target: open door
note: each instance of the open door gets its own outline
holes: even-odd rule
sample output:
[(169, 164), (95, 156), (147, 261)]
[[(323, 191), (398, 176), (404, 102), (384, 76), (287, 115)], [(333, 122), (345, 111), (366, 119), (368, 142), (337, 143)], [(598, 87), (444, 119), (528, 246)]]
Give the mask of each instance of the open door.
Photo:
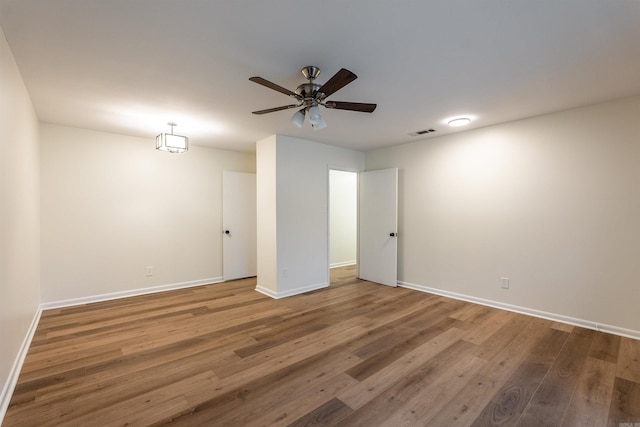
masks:
[(361, 172), (359, 176), (359, 231), (358, 276), (362, 279), (390, 286), (397, 287), (397, 244), (398, 168)]
[(223, 171), (223, 190), (222, 194), (223, 224), (223, 276), (225, 281), (248, 277), (257, 276), (257, 267), (256, 200), (256, 175), (251, 173)]

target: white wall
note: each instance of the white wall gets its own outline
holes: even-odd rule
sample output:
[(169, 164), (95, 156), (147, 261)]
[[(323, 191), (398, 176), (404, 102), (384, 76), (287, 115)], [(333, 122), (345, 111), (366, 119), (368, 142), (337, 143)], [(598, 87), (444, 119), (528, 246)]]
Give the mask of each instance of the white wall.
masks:
[[(276, 235), (268, 241), (263, 241), (258, 247), (258, 289), (274, 297), (282, 297), (328, 286), (329, 282), (328, 268), (329, 260), (328, 212), (329, 168), (352, 170), (364, 170), (364, 153), (276, 134), (274, 143), (273, 138), (258, 142), (257, 154), (258, 174), (258, 193), (261, 192), (261, 183), (263, 179), (272, 180), (275, 168), (276, 218)], [(259, 260), (265, 257), (265, 251), (277, 252), (277, 283), (269, 282), (273, 277), (263, 273), (264, 264)], [(258, 225), (265, 214), (258, 204)], [(263, 147), (268, 154), (267, 159), (262, 159)], [(273, 159), (273, 144), (275, 144), (275, 163)], [(258, 194), (259, 204), (262, 196)]]
[(277, 295), (278, 272), (277, 229), (276, 176), (276, 136), (274, 135), (256, 143), (256, 171), (257, 245), (257, 283), (262, 292), (272, 295)]
[(357, 173), (338, 170), (330, 170), (330, 201), (329, 205), (330, 213), (330, 265), (333, 267), (355, 264), (357, 256), (357, 211), (358, 201), (357, 197), (358, 185), (358, 177)]
[(0, 29), (0, 262), (0, 423), (4, 415), (17, 377), (19, 365), (17, 361), (31, 325), (37, 318), (40, 295), (40, 236), (39, 215), (38, 120), (4, 35)]
[[(369, 152), (366, 157), (367, 169), (400, 167), (399, 198), (399, 278), (403, 282), (632, 330), (640, 332), (640, 261), (640, 109), (640, 96), (626, 99)], [(500, 288), (501, 276), (509, 277), (511, 288), (507, 291)]]
[[(187, 153), (173, 154), (156, 150), (154, 140), (46, 124), (41, 125), (42, 254), (42, 302), (52, 302), (128, 291), (157, 286), (222, 280), (222, 170), (255, 172), (255, 156), (251, 153), (242, 153), (192, 146)], [(146, 266), (153, 266), (153, 276), (146, 277)]]

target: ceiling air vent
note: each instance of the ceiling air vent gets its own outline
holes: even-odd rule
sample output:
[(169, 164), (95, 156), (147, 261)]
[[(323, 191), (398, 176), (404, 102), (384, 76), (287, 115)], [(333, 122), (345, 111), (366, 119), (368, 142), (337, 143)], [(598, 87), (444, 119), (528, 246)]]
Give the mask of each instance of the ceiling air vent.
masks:
[(432, 128), (428, 128), (430, 129), (416, 131), (414, 132), (409, 133), (410, 136), (418, 136), (427, 134), (431, 133), (436, 132), (436, 130)]

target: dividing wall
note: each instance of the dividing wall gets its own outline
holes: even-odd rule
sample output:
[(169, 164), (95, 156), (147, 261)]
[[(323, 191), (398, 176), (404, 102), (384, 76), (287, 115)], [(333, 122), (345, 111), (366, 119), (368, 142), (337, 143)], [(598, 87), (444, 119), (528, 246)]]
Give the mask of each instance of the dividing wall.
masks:
[(360, 171), (364, 169), (364, 153), (356, 151), (280, 135), (275, 135), (257, 143), (258, 261), (258, 290), (273, 297), (279, 298), (329, 286), (329, 232), (328, 228), (329, 168)]

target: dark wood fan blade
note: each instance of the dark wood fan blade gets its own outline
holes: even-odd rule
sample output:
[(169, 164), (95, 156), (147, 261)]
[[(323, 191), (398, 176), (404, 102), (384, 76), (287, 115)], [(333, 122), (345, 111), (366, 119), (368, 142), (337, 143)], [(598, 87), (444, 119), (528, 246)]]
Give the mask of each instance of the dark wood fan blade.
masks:
[(297, 98), (300, 97), (296, 93), (269, 81), (263, 78), (257, 76), (249, 78), (249, 80), (259, 84), (282, 93), (286, 95), (292, 96)]
[(352, 72), (346, 69), (342, 68), (323, 85), (318, 91), (320, 93), (324, 93), (325, 97), (329, 97), (329, 96), (353, 81), (358, 77)]
[(278, 111), (295, 108), (300, 107), (301, 107), (301, 104), (291, 104), (293, 105), (289, 105), (272, 108), (261, 110), (255, 111), (251, 113), (259, 115)]
[(329, 101), (325, 103), (325, 107), (334, 109), (338, 109), (355, 111), (371, 113), (377, 108), (377, 104), (365, 103), (347, 102), (333, 101)]

